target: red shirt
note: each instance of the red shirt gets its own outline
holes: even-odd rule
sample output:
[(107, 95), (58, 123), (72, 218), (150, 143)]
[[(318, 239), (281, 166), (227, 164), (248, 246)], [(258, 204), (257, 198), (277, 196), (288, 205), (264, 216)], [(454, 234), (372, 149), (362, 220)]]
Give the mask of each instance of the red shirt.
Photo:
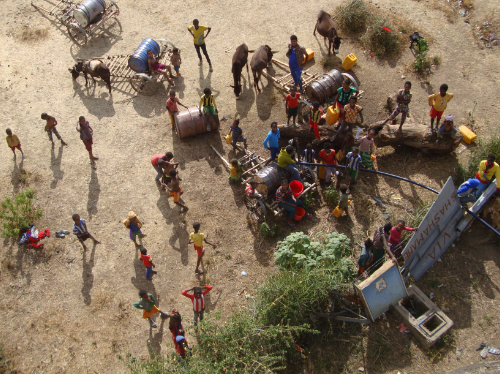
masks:
[(332, 149), (331, 149), (329, 154), (326, 154), (325, 150), (321, 150), (318, 154), (321, 158), (325, 164), (330, 165), (336, 165), (336, 154), (334, 150)]
[(251, 185), (247, 185), (245, 189), (245, 194), (250, 197), (253, 196), (254, 192), (255, 192)]
[(141, 259), (143, 262), (143, 263), (146, 267), (150, 267), (152, 266), (151, 261), (151, 255), (147, 255), (145, 256), (141, 254)]
[(293, 99), (289, 93), (286, 97), (286, 101), (288, 105), (289, 108), (294, 108), (298, 106), (298, 101), (300, 97), (300, 93), (296, 93), (294, 98)]
[(389, 242), (392, 243), (396, 244), (400, 242), (401, 238), (401, 233), (402, 235), (403, 230), (410, 231), (415, 231), (415, 229), (413, 228), (407, 227), (403, 227), (400, 231), (395, 227), (392, 228), (390, 232)]
[(193, 303), (193, 310), (198, 312), (203, 310), (205, 308), (204, 301), (204, 295), (211, 291), (213, 287), (211, 286), (206, 286), (206, 288), (202, 293), (201, 297), (197, 299), (198, 298), (195, 298), (194, 294), (188, 294), (186, 290), (182, 291), (181, 293), (182, 295), (191, 299)]
[(166, 105), (168, 109), (170, 109), (169, 113), (177, 112), (178, 110), (177, 104), (179, 101), (180, 100), (176, 97), (173, 101), (169, 98), (168, 100), (167, 98)]
[(152, 165), (156, 166), (157, 164), (158, 166), (158, 161), (160, 158), (164, 158), (166, 156), (163, 154), (158, 154), (154, 156), (153, 156), (151, 160)]

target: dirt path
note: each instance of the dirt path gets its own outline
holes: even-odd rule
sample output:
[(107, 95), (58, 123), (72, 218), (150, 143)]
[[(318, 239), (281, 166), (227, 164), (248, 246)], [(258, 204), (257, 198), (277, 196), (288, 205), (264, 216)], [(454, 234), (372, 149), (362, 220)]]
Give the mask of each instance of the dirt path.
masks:
[[(326, 46), (312, 35), (318, 9), (333, 10), (331, 1), (288, 1), (286, 8), (279, 2), (214, 2), (174, 1), (158, 7), (153, 2), (120, 0), (121, 14), (112, 34), (93, 39), (81, 50), (70, 41), (66, 31), (23, 1), (2, 3), (1, 13), (5, 22), (0, 25), (0, 80), (3, 124), (19, 136), (27, 156), (23, 164), (11, 162), (11, 151), (3, 145), (0, 153), (5, 162), (0, 165), (0, 189), (2, 196), (24, 189), (18, 178), (21, 167), (28, 172), (28, 184), (38, 192), (38, 204), (45, 210), (39, 229), (72, 229), (71, 215), (76, 212), (86, 219), (90, 230), (103, 243), (85, 253), (72, 235), (62, 240), (51, 237), (42, 252), (23, 249), (4, 241), (0, 255), (2, 266), (0, 276), (1, 344), (12, 365), (21, 373), (95, 372), (106, 373), (127, 372), (116, 356), (129, 353), (141, 360), (173, 351), (167, 326), (151, 331), (131, 303), (138, 301), (138, 290), (144, 288), (158, 296), (160, 309), (179, 308), (187, 323), (191, 318), (190, 300), (181, 297), (180, 291), (202, 283), (223, 287), (221, 295), (213, 291), (207, 299), (207, 311), (221, 310), (224, 316), (245, 305), (245, 298), (274, 268), (272, 252), (276, 242), (261, 239), (256, 226), (247, 220), (240, 188), (227, 185), (227, 170), (209, 147), (210, 143), (231, 159), (234, 155), (216, 133), (181, 141), (172, 134), (164, 105), (169, 89), (161, 87), (153, 97), (136, 96), (128, 85), (116, 86), (111, 98), (102, 82), (86, 90), (82, 77), (74, 84), (67, 69), (74, 64), (74, 58), (131, 53), (144, 37), (169, 39), (183, 51), (182, 77), (176, 81), (179, 99), (190, 107), (197, 104), (203, 88), (211, 86), (222, 115), (233, 119), (238, 112), (251, 149), (265, 154), (261, 144), (272, 120), (284, 121), (282, 93), (264, 78), (264, 90), (259, 96), (249, 88), (249, 77), (244, 73), (245, 87), (241, 101), (235, 101), (231, 87), (230, 61), (235, 48), (244, 41), (252, 50), (265, 43), (280, 52), (276, 56), (283, 61), (290, 33), (298, 34), (300, 43), (317, 51), (314, 69), (321, 72), (320, 57)], [(456, 98), (448, 106), (459, 124), (464, 122), (477, 99), (476, 120), (480, 125), (479, 137), (487, 137), (499, 115), (499, 93), (496, 85), (499, 75), (498, 49), (480, 50), (474, 43), (470, 27), (460, 19), (452, 25), (426, 2), (380, 0), (377, 5), (403, 15), (435, 38), (430, 50), (442, 58), (442, 66), (428, 79), (432, 88), (402, 70), (412, 60), (409, 50), (398, 61), (382, 61), (368, 56), (357, 44), (345, 38), (340, 57), (352, 52), (358, 56), (358, 65), (353, 71), (366, 93), (360, 104), (364, 106), (366, 123), (385, 117), (382, 105), (388, 95), (400, 87), (407, 78), (413, 81), (412, 113), (417, 120), (427, 119), (427, 95), (446, 81)], [(355, 199), (353, 224), (340, 224), (327, 217), (332, 208), (315, 206), (315, 218), (299, 228), (309, 232), (339, 230), (360, 243), (366, 233), (385, 221), (370, 196), (375, 194), (387, 202), (393, 220), (403, 215), (406, 208), (431, 198), (433, 194), (395, 181), (372, 177), (363, 179)], [(379, 168), (421, 182), (439, 190), (451, 173), (457, 158), (466, 158), (468, 153), (427, 159), (410, 150), (383, 150), (377, 151)], [(171, 149), (179, 165), (189, 212), (182, 216), (170, 198), (155, 186), (151, 156)], [(121, 222), (132, 209), (144, 220), (145, 246), (154, 257), (158, 274), (151, 283), (144, 279), (145, 270)], [(217, 252), (208, 247), (206, 259), (207, 273), (201, 277), (194, 276), (195, 252), (187, 243), (193, 221), (201, 221), (203, 231), (220, 246)], [(187, 28), (194, 17), (213, 29), (206, 42), (215, 70), (210, 75), (206, 62), (199, 68)], [(433, 367), (428, 359), (404, 361), (396, 369), (413, 373), (442, 372), (461, 365), (454, 358), (454, 352), (450, 352)], [(75, 126), (79, 116), (84, 114), (94, 129), (94, 149), (99, 158), (97, 171), (92, 170)], [(45, 111), (59, 120), (58, 131), (70, 146), (51, 148), (39, 116)], [(493, 290), (477, 289), (478, 297), (489, 292), (493, 322), (497, 313), (498, 261), (494, 258), (478, 259), (492, 274)], [(465, 343), (478, 322), (458, 324), (454, 331)], [(24, 28), (46, 31), (48, 37), (25, 42), (21, 40)], [(478, 20), (500, 6), (484, 0), (476, 2)], [(497, 335), (491, 333), (488, 341), (500, 348)], [(355, 354), (344, 372), (352, 371), (357, 359)], [(394, 367), (376, 367), (375, 372), (385, 372)], [(221, 122), (225, 134), (231, 119)], [(471, 320), (481, 311), (471, 307)], [(291, 231), (284, 225), (283, 236)], [(479, 360), (471, 353), (470, 362)]]

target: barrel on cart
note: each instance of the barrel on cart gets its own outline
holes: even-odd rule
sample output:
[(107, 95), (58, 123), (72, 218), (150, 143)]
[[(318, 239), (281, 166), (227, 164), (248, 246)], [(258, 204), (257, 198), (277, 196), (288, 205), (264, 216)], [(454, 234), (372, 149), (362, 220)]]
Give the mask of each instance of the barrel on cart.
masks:
[(282, 168), (275, 162), (271, 162), (269, 165), (263, 168), (256, 173), (253, 177), (258, 182), (264, 184), (259, 184), (258, 188), (258, 192), (262, 194), (263, 196), (267, 196), (272, 193), (280, 186), (281, 180), (287, 179), (287, 175), (286, 170)]
[(135, 51), (130, 57), (128, 61), (128, 66), (134, 71), (138, 73), (143, 73), (149, 70), (148, 65), (148, 60), (149, 58), (147, 52), (151, 49), (156, 59), (160, 55), (161, 49), (159, 44), (153, 39), (148, 38), (143, 40), (139, 46)]
[(88, 0), (81, 4), (74, 10), (73, 15), (75, 19), (82, 27), (86, 27), (92, 23), (96, 23), (101, 18), (103, 13), (106, 9), (106, 4), (104, 0)]

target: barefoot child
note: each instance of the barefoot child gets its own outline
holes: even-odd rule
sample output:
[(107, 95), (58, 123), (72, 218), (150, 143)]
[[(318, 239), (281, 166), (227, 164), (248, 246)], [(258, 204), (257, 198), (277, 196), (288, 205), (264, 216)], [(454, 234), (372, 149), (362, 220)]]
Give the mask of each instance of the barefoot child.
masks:
[(243, 172), (244, 171), (240, 162), (236, 159), (232, 159), (230, 165), (231, 163), (230, 170), (230, 174), (228, 178), (230, 183), (238, 183), (242, 181), (241, 176)]
[(143, 318), (148, 319), (152, 328), (157, 328), (156, 324), (151, 318), (152, 314), (160, 313), (160, 316), (164, 318), (170, 316), (166, 313), (162, 312), (159, 308), (155, 306), (155, 299), (151, 293), (149, 293), (145, 290), (140, 290), (138, 295), (142, 298), (137, 302), (132, 305), (138, 309), (143, 309)]
[(73, 222), (74, 220), (73, 234), (77, 236), (78, 239), (82, 245), (84, 250), (88, 250), (84, 243), (86, 239), (91, 238), (95, 244), (100, 244), (100, 242), (98, 241), (88, 232), (85, 220), (80, 218), (81, 217), (77, 214), (73, 214), (72, 216)]
[(147, 254), (147, 250), (145, 248), (141, 248), (140, 253), (141, 251), (141, 259), (147, 270), (146, 273), (146, 279), (148, 280), (152, 280), (152, 274), (156, 274), (157, 272), (152, 270), (155, 266), (150, 255)]
[(239, 143), (243, 142), (244, 143), (244, 147), (246, 150), (247, 146), (247, 140), (245, 136), (243, 136), (243, 131), (239, 125), (240, 120), (236, 119), (235, 119), (230, 127), (230, 131), (229, 131), (228, 135), (232, 133), (232, 142), (231, 144), (235, 152), (237, 151), (237, 146), (236, 148), (237, 143)]
[[(193, 303), (194, 318), (193, 318), (195, 327), (198, 322), (198, 317), (201, 323), (202, 319), (203, 321), (204, 315), (205, 305), (204, 296), (214, 288), (211, 286), (204, 286), (202, 287), (194, 287), (190, 289), (182, 291), (181, 294), (186, 297), (191, 299)], [(189, 294), (190, 291), (193, 291), (193, 294)]]
[(290, 92), (291, 93), (286, 96), (285, 104), (285, 108), (287, 116), (287, 123), (286, 127), (289, 128), (290, 126), (289, 124), (290, 118), (293, 118), (293, 124), (296, 128), (300, 126), (296, 123), (297, 112), (298, 114), (298, 101), (300, 97), (300, 94), (296, 92), (296, 87), (295, 85), (290, 88)]
[(169, 196), (173, 196), (174, 198), (174, 203), (179, 206), (181, 207), (181, 213), (188, 211), (188, 207), (180, 202), (180, 196), (182, 192), (182, 190), (180, 187), (180, 181), (182, 180), (175, 169), (170, 169), (169, 171), (169, 175), (171, 179), (171, 188), (169, 188), (166, 184), (162, 183), (163, 187), (169, 190)]
[(349, 184), (349, 191), (355, 183), (358, 176), (360, 164), (362, 163), (362, 158), (359, 154), (359, 149), (356, 147), (354, 147), (351, 152), (348, 153), (346, 157), (347, 161), (347, 175), (348, 173), (350, 179)]
[[(146, 235), (142, 233), (141, 229), (142, 225), (142, 223), (137, 215), (132, 211), (131, 210), (128, 214), (128, 218), (122, 222), (130, 231), (129, 234), (130, 239), (134, 241), (136, 247), (141, 247), (142, 245), (142, 238), (146, 236)], [(136, 237), (139, 237), (141, 244), (137, 243)]]
[(408, 115), (409, 111), (409, 104), (411, 101), (412, 95), (410, 91), (411, 87), (411, 82), (407, 81), (404, 85), (404, 89), (399, 89), (396, 100), (398, 105), (391, 115), (382, 123), (385, 124), (391, 120), (395, 119), (401, 112), (401, 120), (400, 125), (398, 129), (393, 132), (397, 132), (402, 133), (402, 127)]
[(357, 96), (350, 96), (349, 104), (344, 106), (344, 118), (340, 127), (337, 132), (331, 139), (332, 142), (337, 135), (342, 133), (343, 131), (352, 132), (356, 122), (357, 114), (362, 112), (363, 108), (359, 105), (357, 105)]
[(455, 126), (454, 125), (454, 121), (453, 116), (450, 114), (445, 117), (445, 118), (437, 133), (438, 140), (439, 139), (443, 137), (443, 135), (448, 135), (452, 137), (454, 137), (457, 132), (457, 130)]
[(344, 184), (343, 183), (340, 187), (341, 194), (339, 199), (339, 203), (338, 205), (340, 209), (342, 209), (345, 213), (347, 217), (348, 215), (348, 210), (349, 202), (347, 192), (347, 186)]
[(174, 67), (177, 77), (181, 75), (180, 72), (180, 66), (182, 62), (179, 49), (177, 48), (172, 49), (171, 63)]
[(172, 86), (176, 85), (175, 84), (173, 80), (168, 78), (173, 78), (173, 76), (171, 72), (171, 67), (167, 65), (159, 63), (154, 56), (152, 49), (147, 51), (148, 59), (148, 65), (149, 69), (151, 72), (155, 71), (163, 75), (168, 82)]
[(80, 116), (77, 124), (76, 129), (80, 134), (80, 138), (84, 144), (89, 154), (89, 156), (92, 166), (95, 167), (95, 161), (99, 159), (98, 157), (94, 156), (92, 151), (93, 139), (93, 130), (89, 123), (84, 116)]
[(179, 165), (179, 163), (173, 161), (174, 156), (172, 152), (167, 152), (164, 158), (159, 162), (159, 166), (163, 169), (162, 175), (163, 173), (162, 182), (163, 183), (167, 184), (171, 183), (170, 170), (173, 169), (177, 169)]
[(374, 142), (375, 130), (371, 129), (368, 133), (368, 135), (364, 137), (359, 140), (359, 152), (362, 158), (362, 163), (365, 168), (370, 169), (374, 168), (372, 157)]
[(14, 160), (16, 159), (16, 154), (15, 149), (17, 148), (21, 153), (23, 158), (24, 158), (24, 154), (21, 147), (21, 144), (18, 137), (12, 133), (11, 129), (7, 127), (6, 132), (7, 135), (6, 140), (8, 145), (11, 149), (14, 155), (13, 161)]
[(319, 102), (315, 101), (311, 107), (310, 110), (310, 116), (309, 121), (310, 127), (310, 131), (314, 133), (315, 138), (318, 139), (320, 138), (320, 135), (318, 127), (321, 116), (323, 115), (323, 111), (319, 108), (320, 104)]
[[(431, 108), (429, 114), (431, 118), (431, 127), (429, 131), (429, 135), (438, 130), (440, 121), (443, 113), (447, 106), (448, 102), (455, 96), (451, 93), (447, 93), (448, 88), (448, 84), (442, 84), (439, 90), (439, 94), (433, 94), (428, 97), (428, 103)], [(435, 131), (433, 127), (435, 118), (436, 120), (436, 126)]]
[(52, 143), (52, 147), (53, 149), (55, 145), (53, 139), (53, 134), (55, 134), (57, 138), (61, 141), (62, 146), (68, 145), (62, 139), (56, 128), (56, 126), (58, 123), (56, 119), (54, 117), (50, 116), (46, 113), (42, 113), (40, 118), (46, 120), (46, 123), (45, 130), (48, 134), (49, 139)]
[(171, 90), (169, 95), (169, 99), (167, 99), (166, 104), (166, 108), (169, 113), (170, 118), (172, 127), (173, 128), (171, 129), (175, 131), (176, 125), (175, 121), (175, 117), (179, 111), (177, 105), (178, 104), (187, 109), (188, 109), (188, 107), (182, 104), (176, 96), (176, 92), (173, 90)]
[(203, 271), (198, 269), (201, 263), (202, 265), (202, 258), (204, 254), (203, 242), (204, 242), (210, 245), (215, 249), (216, 245), (211, 243), (206, 240), (206, 235), (199, 232), (200, 226), (200, 222), (194, 222), (193, 225), (194, 232), (190, 234), (188, 244), (194, 243), (194, 248), (197, 252), (198, 258), (195, 273), (199, 274), (203, 274)]

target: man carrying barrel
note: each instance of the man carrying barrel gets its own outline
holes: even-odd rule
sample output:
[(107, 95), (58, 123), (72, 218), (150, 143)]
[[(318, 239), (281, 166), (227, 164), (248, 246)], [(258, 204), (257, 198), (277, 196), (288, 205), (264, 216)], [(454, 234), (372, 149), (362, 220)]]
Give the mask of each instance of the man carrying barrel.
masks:
[[(212, 72), (213, 70), (211, 62), (206, 49), (205, 39), (209, 34), (212, 28), (201, 25), (199, 25), (199, 21), (196, 19), (193, 20), (193, 25), (188, 28), (188, 30), (194, 38), (194, 45), (198, 55), (199, 61), (198, 67), (202, 65), (202, 57), (200, 52), (200, 48), (202, 50), (204, 55), (206, 59), (209, 64), (209, 71)], [(206, 36), (205, 31), (207, 31)]]
[(290, 43), (286, 55), (289, 59), (289, 66), (292, 77), (296, 86), (298, 85), (302, 94), (303, 92), (302, 81), (301, 76), (304, 65), (305, 66), (307, 59), (307, 55), (306, 51), (302, 46), (298, 44), (298, 40), (296, 35), (292, 35), (290, 38)]

